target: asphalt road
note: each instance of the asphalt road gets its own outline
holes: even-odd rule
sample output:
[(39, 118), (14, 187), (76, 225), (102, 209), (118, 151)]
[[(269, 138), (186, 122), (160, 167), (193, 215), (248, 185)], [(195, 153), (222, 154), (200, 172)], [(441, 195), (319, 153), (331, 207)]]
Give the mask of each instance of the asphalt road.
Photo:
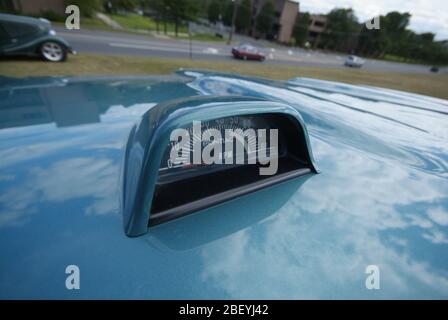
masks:
[[(190, 44), (188, 40), (178, 40), (160, 39), (145, 35), (115, 32), (83, 30), (69, 30), (56, 28), (58, 34), (68, 40), (75, 50), (79, 52), (95, 53), (111, 55), (134, 55), (141, 56), (186, 59), (190, 58)], [(266, 42), (261, 42), (259, 46), (268, 55), (264, 63), (273, 64), (280, 64), (296, 66), (335, 67), (345, 68), (343, 64), (346, 56), (299, 49), (290, 49), (278, 46), (272, 47), (266, 46)], [(232, 61), (233, 59), (230, 54), (231, 47), (222, 42), (212, 42), (192, 41), (192, 54), (194, 60), (213, 60)], [(377, 71), (423, 73), (429, 73), (429, 66), (408, 64), (366, 59), (363, 69)], [(251, 41), (256, 45), (256, 41)]]

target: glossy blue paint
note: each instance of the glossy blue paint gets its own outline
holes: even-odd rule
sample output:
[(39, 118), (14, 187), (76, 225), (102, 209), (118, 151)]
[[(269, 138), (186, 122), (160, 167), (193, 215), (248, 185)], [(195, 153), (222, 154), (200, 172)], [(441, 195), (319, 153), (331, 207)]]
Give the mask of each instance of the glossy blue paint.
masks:
[[(447, 101), (402, 92), (298, 78), (283, 83), (200, 71), (182, 71), (177, 76), (140, 78), (82, 78), (0, 79), (0, 298), (187, 298), (448, 298), (448, 150)], [(200, 95), (244, 96), (263, 99), (292, 106), (299, 111), (307, 127), (315, 160), (322, 173), (298, 178), (155, 227), (142, 237), (129, 238), (124, 235), (119, 204), (119, 175), (126, 143), (131, 130), (147, 110), (164, 101)], [(71, 264), (79, 265), (81, 273), (81, 290), (65, 289), (65, 267)], [(365, 289), (365, 267), (372, 264), (379, 265), (381, 272), (381, 290)]]

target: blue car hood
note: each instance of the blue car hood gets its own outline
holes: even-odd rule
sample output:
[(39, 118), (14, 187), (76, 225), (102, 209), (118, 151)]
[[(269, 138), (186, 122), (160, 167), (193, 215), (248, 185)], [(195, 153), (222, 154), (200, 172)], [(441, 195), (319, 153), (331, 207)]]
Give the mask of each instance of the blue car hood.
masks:
[[(392, 298), (448, 298), (448, 101), (408, 93), (301, 78), (284, 81), (272, 81), (185, 69), (172, 76), (161, 77), (0, 79), (0, 298), (227, 298), (298, 299), (321, 298), (377, 299)], [(124, 233), (119, 203), (120, 173), (125, 145), (131, 128), (148, 109), (161, 102), (196, 95), (238, 95), (261, 98), (288, 104), (299, 111), (307, 127), (316, 164), (321, 169), (321, 174), (301, 177), (152, 228), (142, 237), (128, 238)], [(77, 265), (80, 270), (80, 290), (67, 290), (65, 285), (67, 265)], [(380, 290), (368, 290), (365, 285), (368, 265), (379, 266), (381, 281)]]

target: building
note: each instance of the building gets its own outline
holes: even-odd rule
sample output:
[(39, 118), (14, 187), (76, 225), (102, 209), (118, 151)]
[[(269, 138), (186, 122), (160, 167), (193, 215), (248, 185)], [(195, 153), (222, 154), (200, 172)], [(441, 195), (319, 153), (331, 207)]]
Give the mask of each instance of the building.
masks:
[(325, 31), (327, 24), (327, 19), (325, 15), (317, 15), (313, 14), (315, 15), (310, 15), (308, 30), (308, 41), (310, 44), (312, 48), (317, 48), (319, 44), (321, 37), (322, 33)]
[(278, 36), (277, 40), (284, 43), (289, 42), (292, 36), (293, 30), (299, 11), (299, 3), (291, 1), (285, 1), (281, 11), (279, 20), (278, 25), (279, 25), (278, 30)]
[(275, 13), (273, 31), (271, 36), (276, 40), (280, 42), (286, 43), (290, 41), (297, 16), (299, 12), (299, 3), (295, 1), (287, 0), (252, 0), (252, 16), (251, 35), (257, 37), (266, 36), (270, 35), (262, 35), (257, 32), (256, 27), (256, 18), (260, 12), (262, 7), (266, 1), (271, 1), (274, 5), (275, 9)]
[(44, 11), (52, 11), (56, 13), (61, 15), (65, 14), (65, 0), (0, 0), (1, 6), (7, 9), (12, 11), (16, 11), (25, 14), (38, 14)]

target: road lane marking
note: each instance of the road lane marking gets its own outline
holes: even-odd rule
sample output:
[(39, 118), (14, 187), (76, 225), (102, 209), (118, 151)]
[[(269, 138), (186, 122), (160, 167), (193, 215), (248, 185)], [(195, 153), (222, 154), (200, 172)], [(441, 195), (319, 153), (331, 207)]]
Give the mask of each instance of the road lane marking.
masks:
[[(141, 45), (136, 44), (118, 43), (112, 42), (114, 43), (109, 43), (109, 46), (114, 47), (128, 48), (133, 49), (137, 49), (153, 51), (163, 51), (189, 53), (189, 49), (176, 48), (168, 47), (157, 46)], [(208, 54), (227, 56), (223, 54), (219, 54), (215, 48), (216, 52), (215, 51), (211, 52), (204, 50), (205, 51), (200, 51), (193, 49), (192, 51), (193, 53)]]
[[(179, 47), (184, 46), (188, 48), (189, 42), (182, 40), (168, 40), (172, 42), (171, 43), (167, 41), (162, 41), (151, 39), (117, 39), (116, 37), (108, 36), (95, 36), (83, 34), (72, 33), (62, 32), (58, 33), (69, 39), (72, 38), (76, 38), (95, 41), (96, 42), (114, 42), (118, 40), (122, 43), (136, 44), (147, 45), (153, 43), (164, 46), (169, 47)], [(196, 48), (207, 49), (208, 46), (193, 41), (193, 46)], [(227, 49), (227, 47), (222, 47), (223, 49)]]
[(203, 53), (212, 54), (218, 54), (219, 52), (219, 50), (215, 48), (207, 47), (209, 48), (207, 48), (202, 51)]

